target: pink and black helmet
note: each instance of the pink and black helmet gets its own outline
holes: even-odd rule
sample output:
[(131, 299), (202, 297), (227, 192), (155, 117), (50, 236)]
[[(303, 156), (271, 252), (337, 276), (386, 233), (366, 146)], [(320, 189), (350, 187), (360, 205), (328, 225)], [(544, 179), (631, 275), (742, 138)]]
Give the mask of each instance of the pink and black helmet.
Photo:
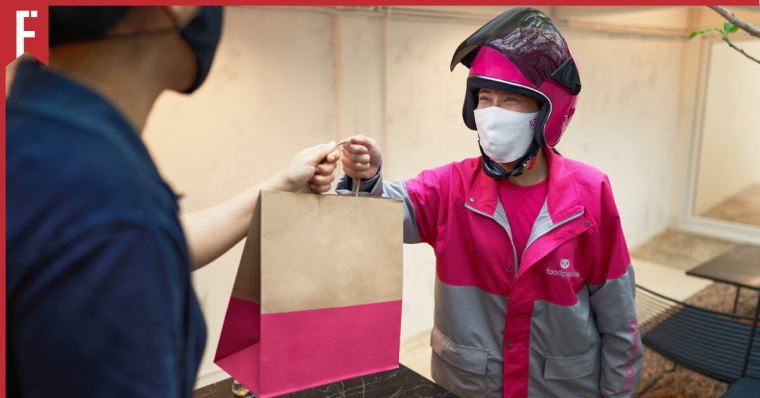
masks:
[(519, 174), (532, 163), (539, 147), (552, 148), (559, 142), (574, 113), (581, 86), (577, 65), (573, 55), (559, 29), (547, 15), (533, 8), (522, 7), (507, 11), (485, 25), (459, 45), (451, 62), (451, 71), (460, 62), (470, 69), (463, 109), (463, 119), (468, 128), (477, 130), (473, 113), (478, 103), (478, 92), (480, 88), (494, 89), (525, 96), (536, 100), (540, 107), (535, 134), (534, 144), (528, 152), (516, 162), (514, 171), (507, 173), (484, 155), (484, 171), (492, 177), (500, 179)]

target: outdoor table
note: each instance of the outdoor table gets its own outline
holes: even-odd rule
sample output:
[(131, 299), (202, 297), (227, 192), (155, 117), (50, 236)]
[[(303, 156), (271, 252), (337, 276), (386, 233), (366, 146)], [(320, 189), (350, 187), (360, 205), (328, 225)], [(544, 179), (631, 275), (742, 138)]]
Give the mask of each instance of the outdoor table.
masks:
[(735, 314), (741, 287), (757, 290), (760, 290), (760, 246), (746, 244), (740, 245), (729, 251), (708, 261), (703, 263), (685, 273), (688, 275), (695, 276), (729, 284), (735, 285), (737, 288), (733, 309)]
[[(281, 396), (289, 398), (307, 398), (342, 397), (384, 398), (391, 397), (402, 398), (406, 397), (433, 398), (457, 398), (457, 396), (440, 386), (416, 373), (403, 365), (399, 365), (399, 369), (376, 373), (365, 376), (350, 379), (302, 391)], [(234, 381), (230, 378), (194, 391), (193, 398), (234, 398), (231, 388)], [(252, 397), (251, 393), (247, 397)]]

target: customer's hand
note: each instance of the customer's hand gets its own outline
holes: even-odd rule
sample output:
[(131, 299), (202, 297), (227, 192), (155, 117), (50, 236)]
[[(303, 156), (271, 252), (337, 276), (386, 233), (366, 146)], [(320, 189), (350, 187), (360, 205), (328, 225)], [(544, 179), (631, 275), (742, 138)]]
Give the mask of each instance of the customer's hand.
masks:
[(335, 171), (338, 165), (338, 161), (341, 157), (341, 153), (336, 148), (325, 157), (321, 163), (317, 164), (315, 174), (309, 181), (309, 190), (314, 193), (324, 193), (329, 191), (335, 178)]
[(382, 153), (380, 148), (376, 141), (371, 138), (362, 135), (358, 135), (350, 138), (351, 142), (344, 145), (342, 149), (343, 154), (342, 161), (344, 171), (346, 175), (353, 178), (370, 179), (376, 175), (382, 163)]
[(317, 193), (326, 192), (330, 189), (330, 185), (334, 179), (334, 172), (341, 154), (336, 149), (335, 141), (305, 149), (294, 156), (287, 167), (272, 177), (268, 189), (292, 192), (312, 192)]

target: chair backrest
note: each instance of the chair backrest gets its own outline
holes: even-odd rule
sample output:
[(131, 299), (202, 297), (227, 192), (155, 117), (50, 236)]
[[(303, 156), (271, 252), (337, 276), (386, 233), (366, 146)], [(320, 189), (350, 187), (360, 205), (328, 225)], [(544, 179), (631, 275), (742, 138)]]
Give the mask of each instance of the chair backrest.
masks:
[(721, 381), (733, 383), (745, 375), (760, 378), (760, 331), (757, 326), (758, 310), (753, 318), (748, 316), (715, 311), (678, 301), (637, 285), (636, 292), (636, 304), (642, 341), (648, 348), (685, 367)]
[(752, 376), (760, 378), (760, 344), (756, 342), (758, 323), (760, 320), (760, 293), (758, 296), (758, 301), (756, 305), (751, 328), (741, 372), (739, 377), (743, 377), (749, 373)]

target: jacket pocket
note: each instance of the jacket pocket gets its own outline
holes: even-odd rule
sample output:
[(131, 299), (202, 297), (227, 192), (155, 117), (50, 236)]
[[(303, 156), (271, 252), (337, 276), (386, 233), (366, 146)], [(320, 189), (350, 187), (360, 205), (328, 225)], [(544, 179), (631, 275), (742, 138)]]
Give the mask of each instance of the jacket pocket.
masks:
[(488, 350), (483, 348), (463, 346), (456, 344), (446, 336), (435, 326), (431, 334), (431, 347), (436, 354), (450, 364), (464, 371), (482, 375), (485, 375), (488, 355)]
[(578, 356), (570, 357), (557, 357), (547, 356), (544, 371), (544, 378), (548, 380), (569, 380), (576, 379), (593, 374), (599, 371), (599, 357), (600, 343), (587, 352)]

